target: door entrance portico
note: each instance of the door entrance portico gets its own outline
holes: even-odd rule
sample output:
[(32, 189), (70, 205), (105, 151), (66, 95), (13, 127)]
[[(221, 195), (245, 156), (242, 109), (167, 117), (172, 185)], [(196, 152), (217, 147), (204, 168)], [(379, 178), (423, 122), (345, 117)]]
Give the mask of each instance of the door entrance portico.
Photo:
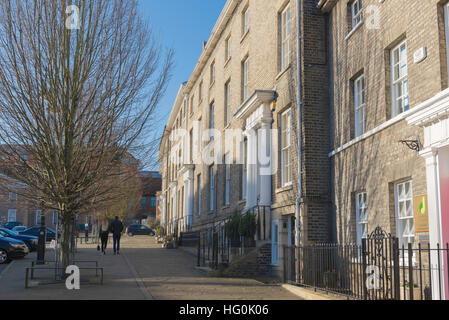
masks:
[[(428, 199), (429, 221), (429, 235), (431, 248), (436, 248), (438, 244), (445, 246), (449, 241), (449, 89), (443, 91), (421, 105), (416, 107), (420, 110), (407, 118), (408, 124), (419, 126), (424, 129), (424, 148), (420, 151), (420, 155), (426, 159), (426, 172)], [(449, 286), (447, 277), (448, 271), (448, 266), (442, 257), (440, 262), (444, 267), (445, 272), (441, 276), (442, 283), (445, 283), (445, 290), (442, 291), (441, 298), (437, 285), (432, 288), (433, 299), (449, 299)], [(432, 275), (433, 280), (437, 280), (439, 276), (436, 270)], [(436, 251), (432, 260), (438, 260)]]
[(277, 97), (277, 93), (273, 91), (256, 90), (250, 98), (242, 104), (234, 114), (236, 118), (245, 120), (244, 135), (247, 139), (247, 152), (246, 157), (247, 161), (246, 194), (246, 202), (245, 211), (249, 210), (257, 206), (269, 206), (273, 203), (271, 198), (272, 170), (275, 166), (273, 165), (276, 155), (272, 150), (272, 128), (273, 118), (271, 110), (271, 104)]

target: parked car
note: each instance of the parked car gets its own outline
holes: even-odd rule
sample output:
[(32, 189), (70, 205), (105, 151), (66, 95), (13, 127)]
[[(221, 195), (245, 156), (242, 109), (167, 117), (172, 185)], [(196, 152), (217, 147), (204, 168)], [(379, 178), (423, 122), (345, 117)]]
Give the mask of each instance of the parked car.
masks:
[(132, 226), (128, 226), (126, 230), (126, 234), (129, 236), (140, 235), (149, 235), (154, 236), (155, 234), (155, 232), (153, 230), (146, 226), (142, 225), (130, 225)]
[(29, 235), (22, 235), (17, 233), (17, 232), (4, 228), (0, 228), (0, 236), (6, 237), (14, 239), (23, 241), (27, 246), (30, 252), (37, 251), (38, 237)]
[(25, 243), (20, 240), (18, 240), (6, 237), (0, 236), (0, 264), (8, 263), (13, 259), (19, 259), (25, 257), (29, 252), (29, 250)]
[[(40, 230), (40, 226), (37, 226), (26, 229), (25, 231), (18, 233), (21, 235), (29, 235), (38, 237)], [(55, 239), (56, 234), (54, 230), (47, 227), (46, 237), (46, 241), (49, 242), (52, 240), (56, 240)], [(62, 237), (61, 236), (60, 232), (58, 232), (58, 238)]]
[(28, 228), (25, 226), (17, 226), (15, 227), (11, 230), (17, 233), (19, 233), (26, 230)]
[(19, 222), (8, 222), (6, 223), (5, 223), (3, 227), (11, 230), (15, 227), (18, 226), (23, 226), (23, 223)]

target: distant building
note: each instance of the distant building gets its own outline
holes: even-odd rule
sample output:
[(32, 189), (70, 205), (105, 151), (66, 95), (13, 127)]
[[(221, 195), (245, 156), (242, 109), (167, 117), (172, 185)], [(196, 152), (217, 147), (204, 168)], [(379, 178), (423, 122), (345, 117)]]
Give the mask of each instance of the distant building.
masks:
[(146, 220), (148, 224), (157, 219), (156, 210), (157, 212), (157, 192), (161, 190), (162, 181), (162, 177), (160, 173), (152, 171), (140, 171), (139, 176), (142, 182), (142, 196), (140, 201), (140, 205), (135, 215), (135, 219), (141, 223), (144, 220)]

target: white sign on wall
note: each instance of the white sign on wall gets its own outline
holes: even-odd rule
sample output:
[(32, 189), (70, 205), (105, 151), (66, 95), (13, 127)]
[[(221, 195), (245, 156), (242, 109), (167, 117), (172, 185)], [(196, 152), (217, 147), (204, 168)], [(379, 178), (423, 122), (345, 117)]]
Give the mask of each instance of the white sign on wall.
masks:
[(415, 51), (414, 56), (414, 63), (416, 64), (422, 62), (425, 58), (426, 60), (427, 54), (427, 49), (426, 47), (422, 47)]

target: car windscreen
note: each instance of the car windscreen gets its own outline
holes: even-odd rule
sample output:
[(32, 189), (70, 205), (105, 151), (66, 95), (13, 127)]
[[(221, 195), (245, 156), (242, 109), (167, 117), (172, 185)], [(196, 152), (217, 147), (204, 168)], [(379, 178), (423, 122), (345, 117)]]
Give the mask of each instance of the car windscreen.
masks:
[(19, 235), (15, 232), (11, 230), (7, 229), (0, 229), (0, 232), (6, 233), (8, 235), (12, 236), (16, 236)]

